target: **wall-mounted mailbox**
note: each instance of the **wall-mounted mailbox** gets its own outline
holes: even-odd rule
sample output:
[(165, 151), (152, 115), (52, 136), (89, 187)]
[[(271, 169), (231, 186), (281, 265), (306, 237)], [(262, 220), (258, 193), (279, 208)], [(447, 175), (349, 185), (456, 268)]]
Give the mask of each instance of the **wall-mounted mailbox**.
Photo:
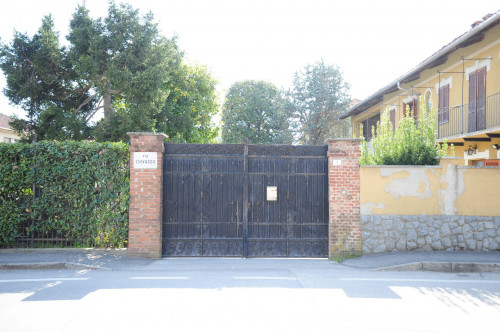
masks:
[(278, 195), (277, 187), (275, 186), (267, 186), (267, 201), (277, 201)]

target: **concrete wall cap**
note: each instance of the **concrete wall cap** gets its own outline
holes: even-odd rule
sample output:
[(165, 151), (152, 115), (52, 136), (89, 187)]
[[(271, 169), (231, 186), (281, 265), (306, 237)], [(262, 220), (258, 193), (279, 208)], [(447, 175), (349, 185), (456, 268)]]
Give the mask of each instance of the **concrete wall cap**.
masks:
[(126, 134), (129, 136), (163, 136), (164, 138), (168, 138), (168, 135), (162, 133), (146, 132), (127, 132)]
[(459, 169), (482, 169), (484, 170), (491, 169), (495, 170), (500, 169), (500, 166), (486, 166), (488, 167), (482, 166), (456, 166), (458, 170)]
[(326, 144), (335, 142), (344, 141), (356, 142), (360, 142), (363, 140), (360, 138), (329, 138), (331, 139), (326, 139), (325, 142)]
[(444, 166), (438, 165), (360, 165), (360, 167), (365, 168), (441, 168)]

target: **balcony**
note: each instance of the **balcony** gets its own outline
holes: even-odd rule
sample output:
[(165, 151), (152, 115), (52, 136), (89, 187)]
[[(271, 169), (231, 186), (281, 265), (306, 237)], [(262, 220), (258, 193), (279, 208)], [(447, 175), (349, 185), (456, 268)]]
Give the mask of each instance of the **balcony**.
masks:
[(500, 130), (500, 92), (479, 100), (474, 103), (448, 108), (448, 114), (446, 114), (446, 109), (438, 111), (438, 115), (439, 123), (437, 136), (438, 140), (445, 138), (448, 140), (469, 136), (487, 133)]

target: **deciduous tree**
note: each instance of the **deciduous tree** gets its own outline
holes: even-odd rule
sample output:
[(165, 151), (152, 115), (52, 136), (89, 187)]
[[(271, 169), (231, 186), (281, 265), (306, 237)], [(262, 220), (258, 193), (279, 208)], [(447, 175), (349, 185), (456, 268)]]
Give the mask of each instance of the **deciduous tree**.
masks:
[(201, 65), (190, 65), (183, 63), (180, 69), (172, 77), (167, 85), (169, 94), (163, 107), (156, 117), (158, 125), (158, 130), (168, 135), (172, 141), (180, 142), (201, 143), (213, 143), (218, 135), (219, 129), (213, 122), (213, 118), (219, 110), (219, 100), (216, 90), (217, 81), (213, 78), (207, 68)]
[(222, 132), (222, 139), (224, 143), (241, 143), (246, 142), (256, 144), (290, 144), (292, 140), (288, 119), (284, 107), (284, 101), (278, 88), (272, 84), (262, 81), (244, 81), (234, 83), (230, 88), (226, 96), (222, 112), (222, 119), (223, 123)]

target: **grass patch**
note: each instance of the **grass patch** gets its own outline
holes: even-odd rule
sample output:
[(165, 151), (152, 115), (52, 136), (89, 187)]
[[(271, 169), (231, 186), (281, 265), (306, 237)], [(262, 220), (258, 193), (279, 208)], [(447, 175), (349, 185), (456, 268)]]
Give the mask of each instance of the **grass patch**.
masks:
[(335, 261), (339, 263), (341, 263), (348, 259), (350, 259), (357, 258), (362, 256), (362, 252), (332, 252), (330, 256), (330, 260)]

